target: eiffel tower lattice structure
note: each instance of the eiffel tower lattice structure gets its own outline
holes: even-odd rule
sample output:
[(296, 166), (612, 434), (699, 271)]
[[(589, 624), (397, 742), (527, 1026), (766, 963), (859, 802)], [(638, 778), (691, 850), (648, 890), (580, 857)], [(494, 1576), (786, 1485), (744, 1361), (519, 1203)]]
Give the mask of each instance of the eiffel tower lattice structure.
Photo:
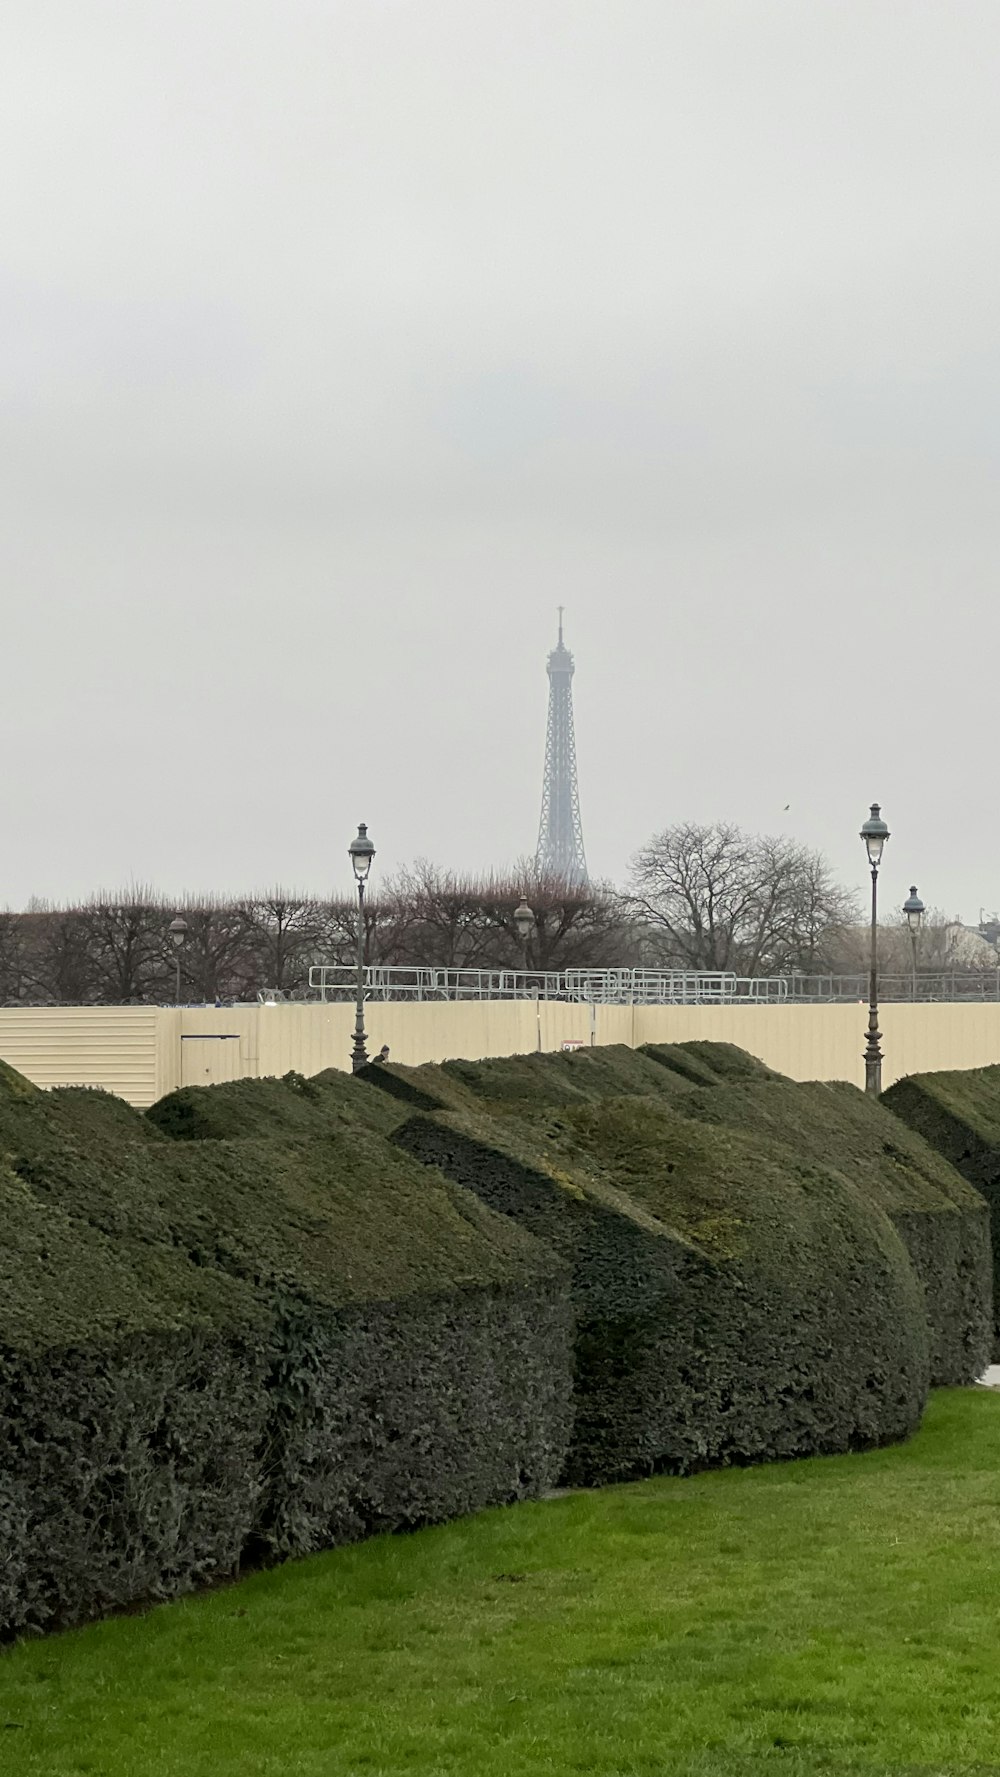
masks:
[(574, 658), (563, 642), (563, 607), (559, 607), (558, 645), (548, 656), (549, 695), (542, 800), (535, 865), (540, 875), (576, 886), (586, 885), (588, 879), (581, 820), (577, 774), (572, 696)]

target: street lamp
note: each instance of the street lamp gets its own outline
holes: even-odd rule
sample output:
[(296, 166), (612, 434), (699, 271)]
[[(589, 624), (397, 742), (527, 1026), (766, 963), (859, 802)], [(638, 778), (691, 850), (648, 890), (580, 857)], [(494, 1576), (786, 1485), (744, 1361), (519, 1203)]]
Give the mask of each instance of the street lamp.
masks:
[(188, 930), (188, 924), (182, 916), (177, 916), (171, 921), (168, 929), (175, 949), (175, 1004), (179, 1005), (181, 998), (181, 953), (187, 938)]
[(531, 938), (536, 928), (536, 922), (534, 914), (525, 897), (523, 895), (513, 914), (514, 923), (522, 946), (525, 973), (529, 966), (529, 946)]
[(910, 936), (912, 961), (911, 986), (911, 1001), (916, 1000), (917, 963), (917, 940), (925, 910), (924, 904), (918, 895), (916, 885), (911, 885), (909, 895), (903, 906), (902, 911), (906, 918)]
[(884, 846), (889, 837), (889, 829), (881, 817), (879, 804), (871, 804), (870, 816), (863, 824), (860, 835), (865, 844), (871, 870), (872, 890), (869, 1015), (866, 1049), (864, 1053), (865, 1067), (865, 1091), (877, 1097), (881, 1091), (881, 1077), (882, 1059), (878, 1021), (877, 984), (877, 877)]
[(356, 984), (356, 1016), (353, 1048), (351, 1058), (352, 1072), (356, 1073), (368, 1063), (364, 1022), (364, 952), (365, 948), (364, 903), (365, 888), (376, 849), (368, 837), (366, 824), (361, 823), (357, 835), (348, 848), (358, 889), (357, 979)]

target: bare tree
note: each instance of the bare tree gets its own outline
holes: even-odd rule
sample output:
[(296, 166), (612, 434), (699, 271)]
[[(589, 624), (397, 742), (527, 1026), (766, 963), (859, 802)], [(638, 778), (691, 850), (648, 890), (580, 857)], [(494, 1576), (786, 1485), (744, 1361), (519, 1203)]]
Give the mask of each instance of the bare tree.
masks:
[(30, 934), (27, 916), (8, 910), (0, 911), (0, 1004), (11, 1005), (30, 1002), (32, 977)]
[(100, 1003), (124, 1004), (164, 998), (169, 978), (164, 928), (170, 916), (163, 903), (147, 885), (132, 884), (128, 889), (109, 894), (102, 892), (80, 911), (80, 930), (93, 971), (94, 999)]
[[(455, 874), (421, 859), (389, 879), (377, 904), (382, 920), (380, 952), (386, 952), (385, 936), (391, 922), (396, 955), (408, 964), (454, 968), (488, 968), (496, 966), (498, 921), (495, 916), (498, 885), (495, 880)], [(513, 893), (512, 885), (507, 885), (506, 897)], [(501, 965), (511, 959), (503, 955)], [(390, 960), (382, 953), (379, 960)]]
[(32, 1003), (53, 1004), (91, 1004), (98, 994), (93, 925), (86, 911), (77, 908), (37, 907), (22, 916), (26, 940), (29, 995)]
[(644, 923), (662, 960), (672, 966), (703, 971), (731, 970), (745, 975), (825, 968), (827, 938), (858, 917), (854, 897), (834, 880), (825, 858), (787, 839), (748, 834), (735, 825), (683, 823), (656, 834), (634, 857), (626, 902)]
[(536, 970), (551, 971), (627, 966), (633, 961), (629, 915), (616, 891), (607, 883), (572, 884), (538, 872), (533, 859), (521, 859), (510, 873), (489, 879), (482, 890), (484, 912), (503, 939), (503, 950), (495, 962), (522, 965), (523, 955), (514, 920), (514, 911), (523, 896), (533, 912), (535, 925), (527, 946), (529, 965)]
[(271, 987), (286, 993), (302, 992), (307, 985), (310, 964), (322, 958), (324, 915), (322, 904), (311, 897), (277, 887), (246, 898), (235, 905), (243, 929), (246, 963), (252, 981), (259, 987)]
[[(182, 993), (194, 1000), (209, 1004), (240, 997), (242, 993), (265, 983), (255, 982), (255, 964), (248, 939), (247, 926), (239, 908), (219, 898), (206, 896), (183, 902), (181, 912), (187, 926), (184, 943), (179, 952)], [(177, 952), (172, 952), (172, 962), (176, 962)]]

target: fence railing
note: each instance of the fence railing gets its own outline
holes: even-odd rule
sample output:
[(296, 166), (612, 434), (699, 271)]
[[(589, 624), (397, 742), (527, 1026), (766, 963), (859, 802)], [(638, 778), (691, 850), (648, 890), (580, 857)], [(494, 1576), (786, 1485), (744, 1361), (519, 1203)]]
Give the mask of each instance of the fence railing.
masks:
[[(376, 1001), (547, 1000), (620, 1005), (747, 1005), (867, 1002), (868, 975), (810, 975), (798, 973), (768, 977), (741, 977), (727, 971), (703, 972), (652, 969), (571, 969), (563, 971), (489, 970), (374, 965), (364, 970), (365, 997)], [(986, 973), (936, 973), (879, 977), (880, 1002), (1000, 1002), (1000, 968)], [(355, 997), (357, 973), (351, 965), (314, 965), (309, 972), (310, 991), (324, 1001), (346, 1001)]]

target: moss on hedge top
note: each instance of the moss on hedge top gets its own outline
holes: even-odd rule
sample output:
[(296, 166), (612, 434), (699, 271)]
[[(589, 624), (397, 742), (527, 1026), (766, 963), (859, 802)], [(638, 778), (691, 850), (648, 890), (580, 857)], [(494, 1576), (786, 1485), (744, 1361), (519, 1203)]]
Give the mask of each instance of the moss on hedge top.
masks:
[(526, 1108), (600, 1101), (608, 1097), (637, 1096), (676, 1101), (694, 1085), (722, 1084), (734, 1079), (778, 1080), (782, 1078), (751, 1056), (729, 1044), (695, 1043), (679, 1045), (654, 1045), (635, 1050), (626, 1045), (601, 1045), (568, 1052), (541, 1052), (475, 1061), (457, 1059), (413, 1068), (389, 1065), (366, 1068), (363, 1078), (414, 1109), (470, 1110), (476, 1100), (503, 1114)]
[[(435, 1121), (509, 1158), (547, 1184), (550, 1215), (557, 1219), (565, 1208), (602, 1214), (609, 1210), (641, 1223), (648, 1233), (670, 1236), (716, 1260), (740, 1259), (757, 1243), (753, 1228), (773, 1230), (775, 1215), (789, 1226), (814, 1222), (817, 1212), (815, 1198), (825, 1192), (855, 1202), (857, 1214), (863, 1213), (852, 1183), (816, 1157), (797, 1158), (783, 1142), (773, 1146), (757, 1131), (726, 1127), (723, 1122), (693, 1120), (686, 1114), (687, 1094), (675, 1109), (668, 1101), (628, 1096), (579, 1104), (519, 1109), (518, 1114), (490, 1115), (489, 1110), (438, 1113)], [(547, 1211), (533, 1229), (543, 1233)]]
[(208, 1086), (181, 1088), (159, 1100), (146, 1114), (150, 1126), (174, 1140), (220, 1140), (278, 1136), (305, 1137), (334, 1133), (355, 1127), (389, 1133), (399, 1118), (386, 1097), (352, 1075), (331, 1069), (310, 1080), (292, 1072), (281, 1078), (245, 1079)]
[(58, 1087), (50, 1090), (45, 1096), (61, 1131), (86, 1143), (160, 1142), (165, 1138), (144, 1114), (107, 1090), (95, 1087)]
[(524, 1105), (594, 1102), (610, 1096), (674, 1096), (684, 1087), (644, 1055), (626, 1045), (601, 1045), (568, 1052), (541, 1052), (477, 1062), (451, 1061), (444, 1063), (442, 1071), (482, 1100)]
[(561, 1074), (552, 1064), (553, 1058), (544, 1052), (500, 1058), (491, 1058), (478, 1061), (460, 1059), (445, 1061), (438, 1071), (477, 1100), (494, 1104), (513, 1103), (520, 1105), (585, 1102), (589, 1096), (585, 1088), (574, 1083), (565, 1069)]
[(38, 1087), (7, 1063), (0, 1059), (0, 1104), (9, 1101), (21, 1101), (43, 1096), (43, 1089)]
[(702, 1122), (741, 1129), (762, 1137), (774, 1150), (786, 1149), (803, 1158), (831, 1165), (857, 1184), (887, 1212), (913, 1211), (922, 1213), (981, 1212), (983, 1203), (977, 1194), (923, 1138), (905, 1127), (878, 1101), (846, 1082), (771, 1082), (717, 1087), (694, 1091), (685, 1102), (685, 1114)]
[(757, 1058), (733, 1044), (707, 1041), (690, 1041), (677, 1044), (649, 1044), (641, 1046), (640, 1054), (694, 1084), (713, 1085), (744, 1081), (749, 1082), (780, 1081), (785, 1077), (773, 1071)]
[(267, 1305), (245, 1281), (197, 1268), (186, 1253), (167, 1244), (152, 1244), (134, 1235), (107, 1232), (48, 1195), (41, 1195), (4, 1160), (0, 1160), (0, 1216), (4, 1230), (0, 1246), (0, 1360), (4, 1349), (28, 1353), (72, 1347), (114, 1344), (140, 1332), (155, 1336), (183, 1329), (222, 1330), (233, 1334), (266, 1323)]
[(894, 1083), (882, 1096), (882, 1103), (905, 1121), (909, 1121), (910, 1107), (922, 1102), (924, 1117), (932, 1121), (937, 1112), (954, 1124), (964, 1126), (985, 1146), (1000, 1148), (1000, 1064), (976, 1069), (924, 1073), (906, 1077)]
[(5, 1232), (0, 1254), (0, 1348), (62, 1345), (187, 1326), (226, 1328), (259, 1324), (277, 1300), (318, 1302), (328, 1307), (493, 1286), (520, 1286), (556, 1268), (554, 1257), (509, 1220), (494, 1215), (457, 1186), (410, 1159), (376, 1133), (354, 1124), (305, 1140), (210, 1142), (117, 1139), (113, 1124), (132, 1129), (131, 1113), (90, 1116), (92, 1105), (72, 1104), (72, 1132), (66, 1126), (67, 1102), (5, 1078), (0, 1087), (0, 1208)]
[(553, 1271), (553, 1257), (508, 1220), (493, 1215), (467, 1193), (371, 1133), (356, 1129), (320, 1140), (207, 1144), (173, 1149), (166, 1168), (170, 1183), (163, 1200), (173, 1233), (200, 1262), (252, 1278), (257, 1284), (331, 1306), (521, 1283)]

